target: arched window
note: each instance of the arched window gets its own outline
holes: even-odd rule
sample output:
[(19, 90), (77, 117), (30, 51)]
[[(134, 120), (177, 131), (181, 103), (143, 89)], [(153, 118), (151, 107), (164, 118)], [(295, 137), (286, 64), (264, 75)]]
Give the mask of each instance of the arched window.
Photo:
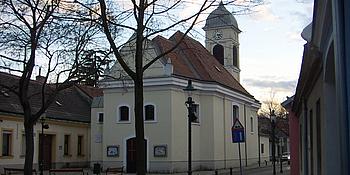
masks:
[(222, 45), (218, 44), (214, 46), (213, 50), (213, 54), (216, 59), (223, 65), (224, 65), (224, 47)]
[(146, 105), (145, 108), (145, 120), (148, 121), (154, 121), (155, 119), (155, 109), (154, 105)]
[(238, 67), (238, 50), (236, 46), (233, 46), (233, 65), (236, 67)]
[(129, 112), (129, 107), (127, 106), (120, 106), (119, 109), (119, 121), (130, 121)]
[(193, 104), (193, 108), (194, 106), (193, 111), (194, 112), (196, 117), (197, 117), (196, 120), (192, 121), (194, 123), (200, 123), (200, 114), (199, 116), (200, 113), (199, 104)]
[(235, 120), (239, 118), (239, 107), (237, 105), (233, 105), (232, 108), (232, 121), (235, 122)]

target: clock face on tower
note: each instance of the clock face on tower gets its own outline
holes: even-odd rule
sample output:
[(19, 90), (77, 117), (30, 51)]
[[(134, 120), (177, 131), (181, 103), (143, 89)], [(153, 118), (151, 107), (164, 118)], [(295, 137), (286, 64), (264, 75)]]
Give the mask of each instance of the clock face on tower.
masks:
[(214, 37), (213, 35), (214, 39), (218, 40), (222, 38), (223, 36), (222, 32), (218, 30), (217, 29), (214, 33)]

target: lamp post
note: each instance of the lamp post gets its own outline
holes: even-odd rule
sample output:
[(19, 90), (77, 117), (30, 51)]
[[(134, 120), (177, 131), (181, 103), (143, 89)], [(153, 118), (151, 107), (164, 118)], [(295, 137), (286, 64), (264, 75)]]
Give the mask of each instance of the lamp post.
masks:
[(196, 90), (192, 85), (192, 81), (190, 80), (188, 80), (187, 88), (183, 89), (187, 94), (187, 101), (185, 101), (186, 106), (188, 110), (188, 175), (191, 175), (192, 173), (192, 165), (191, 148), (191, 124), (194, 119), (195, 121), (194, 110), (194, 103), (195, 103), (192, 99), (192, 92)]
[(280, 173), (283, 173), (283, 166), (282, 168), (283, 162), (282, 158), (283, 148), (283, 143), (281, 139), (279, 140), (280, 144), (279, 143), (280, 147)]
[(43, 159), (43, 154), (44, 150), (43, 149), (44, 143), (43, 138), (44, 140), (44, 129), (48, 129), (49, 127), (49, 125), (45, 123), (46, 117), (45, 113), (40, 119), (41, 125), (41, 138), (39, 138), (40, 144), (40, 164), (39, 162), (40, 175), (43, 175), (44, 164)]
[(273, 169), (273, 175), (276, 175), (276, 170), (275, 163), (276, 159), (275, 154), (275, 130), (276, 120), (276, 116), (274, 112), (274, 110), (272, 110), (270, 116), (272, 131), (272, 153)]

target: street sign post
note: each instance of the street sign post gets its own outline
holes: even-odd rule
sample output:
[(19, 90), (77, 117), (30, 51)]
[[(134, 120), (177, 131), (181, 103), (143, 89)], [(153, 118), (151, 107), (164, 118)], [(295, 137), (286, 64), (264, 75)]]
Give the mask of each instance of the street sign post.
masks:
[(240, 166), (240, 175), (242, 175), (242, 171), (241, 156), (240, 144), (241, 142), (245, 142), (244, 132), (244, 128), (243, 126), (237, 118), (235, 119), (237, 120), (235, 120), (233, 125), (231, 129), (232, 133), (232, 142), (234, 143), (238, 143), (239, 158)]

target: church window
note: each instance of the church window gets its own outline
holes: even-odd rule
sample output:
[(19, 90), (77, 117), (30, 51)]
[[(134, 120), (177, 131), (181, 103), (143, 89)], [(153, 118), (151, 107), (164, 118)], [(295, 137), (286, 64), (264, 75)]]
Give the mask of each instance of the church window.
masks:
[(250, 131), (253, 132), (254, 132), (254, 124), (253, 117), (250, 117), (250, 125), (251, 123)]
[(222, 45), (218, 44), (214, 46), (213, 50), (213, 54), (216, 59), (223, 65), (224, 65), (224, 47)]
[(238, 67), (238, 51), (236, 46), (234, 46), (233, 49), (233, 65), (236, 67)]
[(196, 119), (191, 122), (193, 123), (199, 123), (199, 116), (200, 118), (199, 111), (199, 104), (193, 104), (193, 108), (194, 106), (193, 111), (196, 118), (194, 118)]
[(119, 121), (122, 122), (126, 122), (130, 121), (130, 116), (129, 118), (130, 111), (128, 106), (120, 106), (119, 109)]
[(233, 122), (237, 119), (239, 118), (239, 109), (237, 105), (233, 105), (232, 108), (232, 117), (233, 121), (232, 119)]
[(97, 114), (99, 115), (98, 116), (97, 119), (98, 123), (103, 123), (104, 118), (104, 114), (105, 113), (101, 112)]
[(154, 121), (155, 119), (155, 106), (153, 105), (146, 105), (145, 108), (145, 120), (148, 121)]

